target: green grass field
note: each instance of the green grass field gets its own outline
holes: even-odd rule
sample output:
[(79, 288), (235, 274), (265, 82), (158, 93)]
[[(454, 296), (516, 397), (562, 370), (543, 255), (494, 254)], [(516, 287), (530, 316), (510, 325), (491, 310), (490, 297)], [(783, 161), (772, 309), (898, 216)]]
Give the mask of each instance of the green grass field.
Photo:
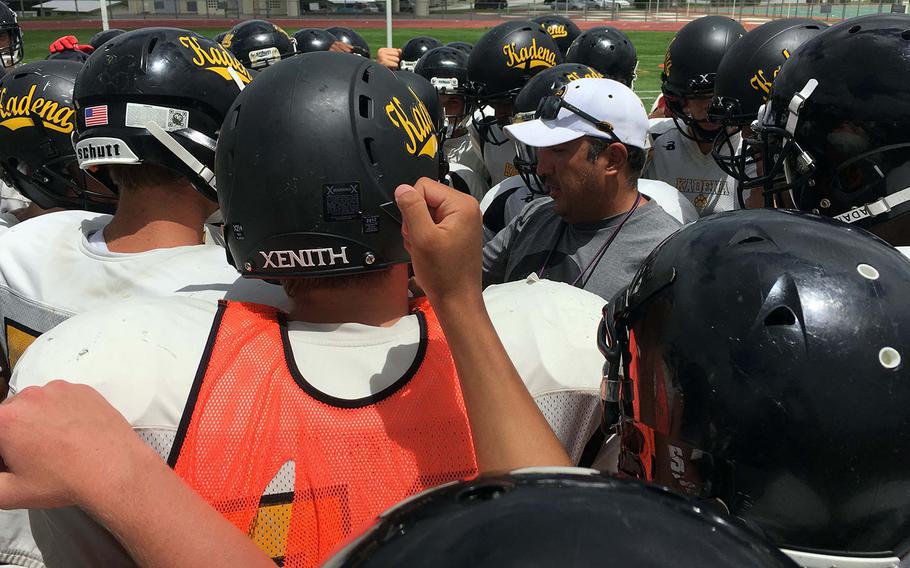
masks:
[[(635, 88), (646, 104), (650, 105), (656, 96), (659, 86), (660, 68), (666, 47), (674, 32), (627, 32), (638, 51), (639, 60), (638, 75)], [(40, 60), (46, 56), (49, 44), (59, 37), (72, 33), (86, 43), (93, 33), (89, 30), (81, 30), (74, 32), (66, 32), (58, 30), (31, 30), (24, 32), (26, 61)], [(397, 47), (403, 45), (409, 38), (420, 35), (430, 35), (444, 42), (459, 40), (475, 43), (485, 30), (480, 29), (403, 29), (394, 31), (394, 42)], [(359, 31), (367, 41), (374, 53), (378, 47), (385, 45), (385, 29), (364, 29)], [(203, 35), (213, 37), (222, 30), (211, 28), (189, 28)]]

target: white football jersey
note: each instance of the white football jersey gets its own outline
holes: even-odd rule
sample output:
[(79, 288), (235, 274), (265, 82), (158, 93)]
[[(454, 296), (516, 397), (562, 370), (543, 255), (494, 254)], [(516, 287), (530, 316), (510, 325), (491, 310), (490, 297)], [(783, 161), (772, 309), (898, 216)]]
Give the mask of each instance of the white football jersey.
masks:
[[(505, 179), (518, 174), (513, 163), (516, 153), (514, 142), (509, 138), (498, 124), (491, 126), (488, 138), (494, 142), (481, 140), (478, 130), (474, 127), (473, 123), (469, 123), (468, 130), (476, 156), (482, 157), (485, 173), (489, 178), (491, 187), (497, 185)], [(488, 107), (482, 111), (476, 111), (475, 114), (478, 118), (491, 113), (492, 109)], [(482, 174), (482, 170), (474, 170)]]
[[(164, 459), (168, 456), (210, 333), (216, 308), (212, 303), (184, 297), (132, 299), (71, 318), (39, 338), (17, 364), (10, 389), (14, 392), (63, 377), (72, 382), (90, 384), (105, 396)], [(601, 318), (602, 298), (565, 284), (546, 281), (520, 281), (489, 288), (483, 293), (491, 319), (525, 384), (573, 460), (578, 460), (588, 439), (599, 423), (599, 386), (603, 359), (596, 346), (596, 333)], [(410, 315), (388, 328), (351, 324), (316, 324), (288, 322), (288, 337), (295, 362), (313, 387), (338, 399), (357, 399), (380, 391), (399, 380), (413, 364), (423, 340), (416, 316)], [(77, 508), (30, 511), (32, 529), (48, 566), (123, 566), (132, 564), (116, 540)]]
[(7, 230), (18, 223), (18, 218), (12, 213), (0, 213), (0, 236)]
[(8, 213), (12, 213), (25, 208), (32, 202), (15, 189), (0, 180), (0, 214)]
[(676, 127), (668, 130), (652, 141), (651, 155), (643, 174), (644, 178), (663, 181), (676, 189), (687, 197), (697, 209), (701, 217), (717, 212), (733, 210), (736, 204), (735, 187), (730, 185), (729, 176), (718, 167), (710, 153), (704, 155), (695, 142), (682, 134)]
[(0, 314), (3, 318), (2, 347), (12, 366), (34, 338), (71, 316), (120, 300), (138, 296), (166, 296), (177, 294), (201, 298), (214, 302), (223, 297), (269, 304), (283, 309), (287, 306), (286, 296), (280, 286), (240, 278), (236, 270), (227, 263), (224, 248), (210, 245), (176, 247), (131, 254), (105, 252), (102, 247), (89, 243), (89, 236), (103, 229), (111, 219), (109, 215), (80, 211), (63, 211), (40, 216), (19, 224), (5, 232), (0, 240)]
[(479, 201), (482, 199), (487, 190), (486, 182), (473, 170), (459, 163), (449, 163), (449, 173), (446, 180), (448, 185), (470, 195)]
[(471, 137), (468, 133), (467, 128), (465, 128), (464, 134), (456, 138), (446, 139), (443, 145), (447, 161), (451, 164), (459, 164), (470, 169), (483, 179), (485, 175), (485, 167), (482, 159), (474, 149)]

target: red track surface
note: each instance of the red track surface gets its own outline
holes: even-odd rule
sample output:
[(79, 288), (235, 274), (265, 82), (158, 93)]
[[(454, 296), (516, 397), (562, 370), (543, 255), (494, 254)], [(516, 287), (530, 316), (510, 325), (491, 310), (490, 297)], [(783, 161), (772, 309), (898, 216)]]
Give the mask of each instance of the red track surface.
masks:
[[(183, 19), (121, 19), (111, 20), (111, 26), (124, 29), (131, 29), (155, 26), (178, 27), (206, 27), (228, 29), (240, 20), (226, 19), (207, 19), (185, 18)], [(381, 19), (342, 19), (325, 17), (305, 19), (272, 19), (273, 23), (290, 28), (341, 26), (356, 28), (385, 28), (385, 21)], [(489, 28), (503, 22), (503, 19), (478, 20), (474, 19), (457, 20), (451, 19), (442, 20), (434, 19), (396, 19), (393, 24), (397, 29), (418, 28), (444, 29), (461, 28)], [(676, 31), (687, 22), (656, 22), (596, 20), (576, 21), (580, 28), (585, 29), (601, 25), (608, 25), (624, 30), (647, 31)], [(98, 29), (102, 26), (100, 20), (64, 20), (60, 21), (24, 21), (19, 24), (26, 30), (53, 30)], [(748, 29), (755, 25), (744, 24)]]

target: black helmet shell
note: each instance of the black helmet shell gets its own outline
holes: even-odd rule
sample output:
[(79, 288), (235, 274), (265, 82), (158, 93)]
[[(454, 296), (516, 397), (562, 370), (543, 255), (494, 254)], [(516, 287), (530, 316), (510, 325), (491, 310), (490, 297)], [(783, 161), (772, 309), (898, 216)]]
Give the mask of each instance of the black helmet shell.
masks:
[(713, 121), (731, 125), (741, 126), (750, 124), (756, 117), (760, 106), (766, 102), (771, 90), (772, 83), (782, 65), (798, 47), (827, 28), (827, 24), (805, 18), (777, 19), (761, 25), (747, 33), (728, 50), (717, 69), (712, 106), (709, 112)]
[(730, 47), (744, 35), (745, 31), (741, 24), (730, 18), (723, 16), (705, 16), (690, 22), (681, 28), (669, 45), (666, 52), (662, 74), (662, 89), (665, 94), (680, 97), (709, 96), (713, 93), (715, 76), (720, 62)]
[(441, 94), (466, 94), (468, 89), (468, 55), (462, 51), (448, 46), (442, 46), (429, 51), (420, 58), (414, 68), (414, 72), (426, 78), (437, 90)]
[(76, 114), (76, 134), (73, 139), (80, 165), (84, 169), (94, 165), (152, 163), (171, 169), (187, 177), (199, 191), (214, 200), (215, 192), (211, 184), (169, 150), (144, 127), (152, 122), (167, 132), (197, 160), (211, 170), (214, 165), (214, 146), (226, 112), (240, 90), (238, 83), (245, 84), (251, 81), (251, 74), (228, 50), (209, 39), (190, 31), (173, 28), (144, 28), (122, 34), (110, 40), (91, 55), (79, 73), (74, 91)]
[(576, 24), (566, 17), (555, 14), (535, 17), (531, 20), (541, 25), (548, 34), (552, 37), (563, 56), (565, 56), (571, 44), (581, 33), (581, 31)]
[(910, 459), (910, 376), (905, 359), (910, 351), (910, 304), (906, 303), (910, 260), (871, 234), (822, 217), (774, 209), (748, 209), (716, 214), (680, 229), (647, 257), (625, 293), (612, 300), (611, 336), (621, 342), (630, 399), (620, 407), (625, 417), (620, 471), (665, 485), (680, 493), (721, 504), (780, 547), (840, 556), (902, 556), (910, 546), (910, 492), (903, 491)]
[(579, 35), (567, 50), (566, 61), (570, 63), (578, 63), (594, 68), (606, 78), (612, 79), (631, 87), (635, 78), (638, 61), (637, 52), (632, 42), (624, 32), (615, 28), (607, 26), (603, 26), (590, 29)]
[(115, 201), (112, 195), (97, 195), (88, 190), (85, 177), (71, 168), (76, 161), (71, 135), (76, 126), (76, 113), (73, 102), (73, 91), (76, 78), (82, 67), (81, 63), (61, 59), (24, 64), (0, 79), (0, 90), (3, 94), (3, 105), (0, 109), (0, 172), (5, 182), (44, 209), (59, 207), (70, 209), (86, 209), (103, 212), (113, 212)]
[(293, 34), (295, 40), (298, 53), (305, 53), (317, 51), (328, 51), (331, 47), (338, 39), (328, 31), (316, 28), (306, 28), (298, 31)]
[(513, 21), (501, 24), (493, 28), (483, 35), (472, 50), (468, 64), (468, 74), (476, 97), (482, 102), (513, 99), (528, 80), (539, 72), (564, 62), (561, 53), (553, 40), (539, 24), (529, 21)]
[(297, 52), (295, 40), (286, 33), (282, 28), (264, 20), (248, 20), (235, 25), (221, 41), (221, 45), (229, 50), (249, 69), (260, 70), (273, 64), (282, 59), (293, 56)]
[[(420, 177), (438, 178), (438, 143), (430, 113), (404, 82), (378, 63), (351, 54), (317, 52), (280, 62), (261, 76), (237, 98), (224, 124), (218, 143), (216, 171), (219, 185), (219, 202), (225, 221), (225, 241), (232, 262), (246, 277), (275, 278), (344, 275), (381, 269), (410, 260), (401, 239), (400, 214), (395, 206), (394, 191), (399, 184), (416, 182)], [(312, 144), (312, 133), (320, 132), (320, 144)], [(287, 96), (274, 97), (277, 91)]]
[(400, 64), (400, 68), (406, 70), (413, 71), (417, 62), (425, 53), (442, 45), (437, 39), (429, 36), (418, 36), (409, 40), (401, 49)]
[(95, 49), (100, 48), (105, 43), (111, 39), (127, 32), (122, 29), (107, 29), (109, 30), (104, 30), (97, 33), (89, 40), (89, 44)]
[(369, 59), (371, 55), (370, 49), (365, 39), (358, 33), (352, 29), (346, 27), (336, 26), (325, 29), (340, 41), (353, 47), (353, 53)]
[(774, 568), (795, 567), (782, 553), (743, 527), (658, 487), (613, 478), (592, 471), (567, 468), (561, 473), (529, 471), (507, 475), (485, 476), (469, 481), (451, 483), (415, 496), (380, 515), (376, 523), (327, 562), (324, 567), (432, 566), (442, 568), (471, 567), (564, 566), (568, 567), (619, 566), (650, 568), (673, 566)]

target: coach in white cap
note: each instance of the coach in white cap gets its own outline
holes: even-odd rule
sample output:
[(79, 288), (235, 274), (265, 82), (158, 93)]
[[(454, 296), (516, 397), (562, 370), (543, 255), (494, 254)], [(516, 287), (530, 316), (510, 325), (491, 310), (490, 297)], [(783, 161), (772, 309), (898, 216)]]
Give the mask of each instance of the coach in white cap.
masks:
[(562, 93), (542, 99), (535, 120), (505, 127), (508, 136), (538, 150), (538, 173), (549, 192), (549, 197), (533, 201), (484, 248), (484, 285), (523, 279), (532, 273), (547, 279), (569, 283), (609, 299), (629, 282), (644, 258), (665, 238), (679, 228), (680, 223), (638, 191), (637, 185), (646, 157), (647, 115), (638, 97), (626, 86), (613, 80), (592, 78), (570, 82)]

